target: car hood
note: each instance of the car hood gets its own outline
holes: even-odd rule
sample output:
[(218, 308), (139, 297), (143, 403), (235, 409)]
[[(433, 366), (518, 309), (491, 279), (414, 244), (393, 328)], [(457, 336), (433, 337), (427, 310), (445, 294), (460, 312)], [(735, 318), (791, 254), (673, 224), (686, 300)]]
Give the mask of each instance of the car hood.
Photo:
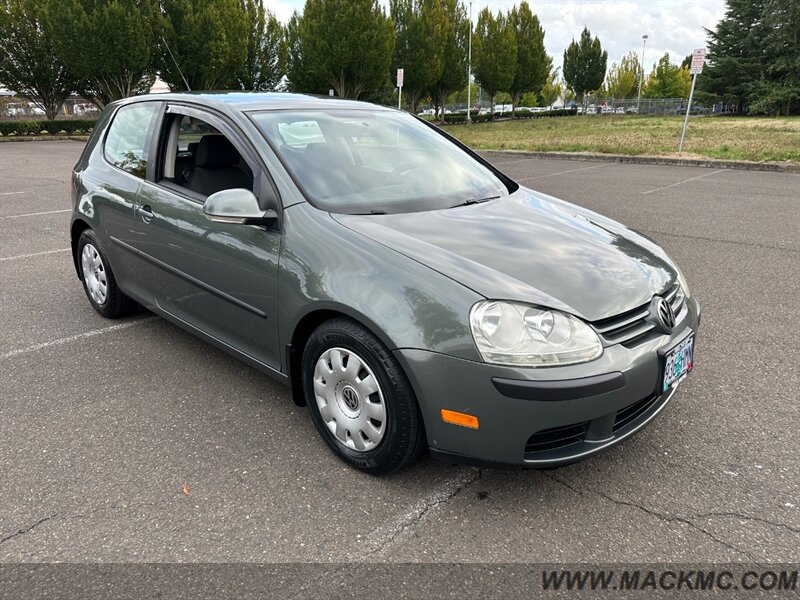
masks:
[(649, 239), (605, 217), (571, 204), (521, 187), (510, 196), (477, 204), (435, 211), (386, 215), (332, 215), (343, 225), (426, 265), (489, 298), (522, 301), (566, 311), (592, 321), (615, 315), (648, 302), (652, 296), (665, 290), (676, 278), (676, 273), (664, 251)]

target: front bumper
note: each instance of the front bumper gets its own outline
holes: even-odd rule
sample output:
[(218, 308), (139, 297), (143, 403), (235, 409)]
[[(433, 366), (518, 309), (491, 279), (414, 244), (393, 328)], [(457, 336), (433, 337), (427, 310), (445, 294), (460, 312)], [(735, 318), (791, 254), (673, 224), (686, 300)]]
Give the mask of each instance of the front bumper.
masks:
[[(400, 349), (396, 353), (410, 379), (418, 398), (432, 452), (458, 461), (534, 467), (546, 467), (568, 464), (595, 454), (620, 442), (643, 428), (659, 414), (674, 396), (675, 387), (663, 394), (657, 391), (661, 367), (658, 351), (676, 344), (692, 331), (697, 332), (700, 321), (700, 305), (692, 298), (687, 301), (688, 312), (671, 335), (661, 336), (629, 349), (620, 345), (607, 347), (600, 359), (580, 365), (543, 368), (518, 368), (478, 363), (423, 350)], [(442, 422), (441, 408), (468, 414), (478, 417), (479, 427), (475, 429)]]

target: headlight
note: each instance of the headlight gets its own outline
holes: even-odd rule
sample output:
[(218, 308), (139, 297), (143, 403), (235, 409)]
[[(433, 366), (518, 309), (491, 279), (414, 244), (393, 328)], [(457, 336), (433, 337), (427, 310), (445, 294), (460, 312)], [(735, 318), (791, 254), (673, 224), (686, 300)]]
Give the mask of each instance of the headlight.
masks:
[(677, 278), (683, 292), (686, 298), (688, 298), (691, 296), (689, 287), (685, 277), (680, 268), (675, 264), (673, 264), (677, 274)]
[(598, 358), (603, 350), (601, 342), (592, 328), (573, 316), (557, 311), (536, 308), (525, 304), (501, 301), (481, 301), (473, 306), (470, 316), (471, 330), (480, 353), (487, 363), (518, 366), (548, 366), (565, 365), (585, 362)]

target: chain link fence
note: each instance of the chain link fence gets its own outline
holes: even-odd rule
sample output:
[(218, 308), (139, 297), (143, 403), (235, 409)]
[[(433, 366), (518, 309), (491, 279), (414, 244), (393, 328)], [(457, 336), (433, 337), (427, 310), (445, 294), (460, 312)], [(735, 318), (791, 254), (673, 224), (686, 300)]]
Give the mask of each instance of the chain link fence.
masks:
[[(628, 98), (622, 99), (597, 96), (587, 96), (582, 104), (571, 101), (566, 102), (558, 101), (551, 107), (517, 107), (518, 111), (535, 113), (564, 108), (577, 108), (577, 114), (598, 115), (608, 115), (679, 116), (685, 115), (688, 99), (680, 98), (643, 98), (637, 102), (637, 98)], [(710, 115), (731, 114), (735, 113), (736, 105), (723, 103), (705, 104), (694, 99), (692, 106), (691, 115)], [(448, 103), (444, 108), (444, 115), (466, 113), (467, 105), (463, 103)], [(494, 108), (495, 116), (504, 116), (511, 113), (511, 104), (496, 103)], [(434, 109), (431, 103), (421, 102), (418, 111), (420, 115), (434, 117)], [(489, 101), (480, 104), (474, 103), (472, 108), (482, 114), (489, 113)]]
[[(639, 100), (636, 98), (620, 99), (597, 96), (587, 96), (582, 106), (577, 104), (578, 114), (635, 114), (649, 116), (685, 115), (689, 99), (681, 98), (643, 98)], [(692, 105), (691, 115), (702, 115), (729, 114), (735, 111), (735, 105), (720, 103), (706, 105), (695, 100)]]

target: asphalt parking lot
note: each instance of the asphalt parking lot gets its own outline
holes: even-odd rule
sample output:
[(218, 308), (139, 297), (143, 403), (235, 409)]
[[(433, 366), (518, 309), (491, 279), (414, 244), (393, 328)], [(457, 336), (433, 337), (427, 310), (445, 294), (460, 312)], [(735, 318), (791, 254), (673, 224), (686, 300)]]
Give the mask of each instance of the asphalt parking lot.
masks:
[(670, 406), (644, 432), (601, 456), (555, 471), (502, 471), (450, 465), (426, 457), (395, 476), (377, 479), (347, 468), (322, 445), (305, 410), (294, 406), (287, 388), (147, 312), (116, 323), (104, 320), (88, 305), (70, 259), (68, 175), (82, 148), (81, 142), (0, 143), (0, 561), (215, 562), (307, 561), (794, 562), (800, 560), (800, 360), (797, 323), (800, 286), (800, 175), (495, 156), (491, 159), (520, 183), (607, 214), (653, 237), (679, 262), (704, 309), (694, 374), (684, 383)]

